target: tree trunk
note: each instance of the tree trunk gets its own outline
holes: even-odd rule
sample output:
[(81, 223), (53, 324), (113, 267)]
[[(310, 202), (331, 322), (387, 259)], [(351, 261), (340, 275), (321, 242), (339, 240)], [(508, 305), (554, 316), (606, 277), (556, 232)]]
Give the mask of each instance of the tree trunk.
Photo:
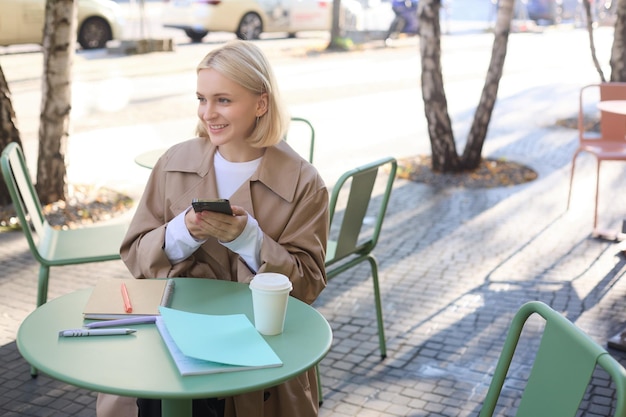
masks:
[(39, 135), (39, 149), (36, 188), (39, 196), (43, 204), (47, 204), (60, 200), (66, 200), (66, 176), (65, 153), (69, 131), (69, 119), (71, 107), (71, 72), (76, 43), (77, 0), (47, 0), (43, 44), (44, 66), (44, 76), (42, 84), (42, 99)]
[(499, 85), (503, 70), (504, 63), (507, 51), (508, 39), (510, 32), (515, 0), (500, 0), (494, 31), (494, 43), (492, 49), (491, 60), (489, 65), (485, 83), (479, 103), (472, 124), (462, 158), (461, 165), (462, 169), (469, 170), (477, 168), (480, 164), (482, 151), (492, 113), (496, 102)]
[(612, 48), (610, 61), (611, 71), (610, 81), (615, 82), (622, 82), (626, 81), (626, 51), (625, 47), (626, 35), (626, 0), (619, 0), (617, 4), (617, 13), (614, 31), (614, 39)]
[(420, 38), (421, 68), (421, 82), (425, 113), (431, 145), (432, 161), (432, 170), (438, 172), (449, 172), (458, 171), (460, 167), (460, 160), (457, 153), (444, 89), (441, 62), (441, 47), (440, 42), (441, 36), (439, 14), (441, 6), (441, 0), (421, 0), (418, 7)]
[(345, 47), (341, 41), (341, 32), (340, 24), (341, 16), (341, 0), (333, 0), (332, 5), (332, 17), (331, 26), (330, 41), (327, 47), (328, 50), (345, 50)]
[[(2, 69), (0, 66), (0, 151), (4, 149), (10, 142), (16, 142), (21, 145), (21, 141), (18, 129), (16, 125), (16, 118), (14, 110), (12, 106), (10, 90)], [(4, 181), (0, 181), (0, 206), (5, 206), (11, 204), (11, 199)]]
[(600, 64), (597, 58), (594, 39), (593, 34), (593, 25), (594, 23), (591, 10), (591, 5), (589, 0), (583, 0), (583, 5), (585, 13), (587, 25), (587, 30), (589, 37), (590, 50), (591, 52), (593, 62), (602, 82), (606, 81), (605, 77)]

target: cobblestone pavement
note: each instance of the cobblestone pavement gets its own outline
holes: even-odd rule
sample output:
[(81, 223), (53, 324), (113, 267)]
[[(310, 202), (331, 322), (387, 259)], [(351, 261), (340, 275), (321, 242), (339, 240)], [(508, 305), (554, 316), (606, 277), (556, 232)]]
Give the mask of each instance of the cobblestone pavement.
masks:
[[(371, 283), (366, 265), (333, 278), (315, 305), (331, 323), (335, 338), (330, 352), (320, 365), (325, 397), (320, 416), (476, 416), (513, 312), (526, 300), (542, 300), (562, 312), (601, 344), (623, 326), (626, 310), (624, 273), (625, 258), (621, 255), (619, 244), (590, 237), (592, 208), (588, 184), (592, 184), (593, 160), (582, 156), (574, 188), (573, 208), (565, 212), (570, 159), (575, 143), (575, 132), (568, 129), (541, 129), (511, 145), (506, 151), (511, 158), (520, 158), (539, 173), (539, 179), (525, 185), (492, 189), (439, 189), (403, 180), (396, 181), (381, 240), (375, 252), (381, 265), (381, 284), (389, 354), (383, 362), (379, 359)], [(95, 394), (42, 376), (31, 380), (26, 363), (18, 353), (14, 340), (19, 323), (34, 308), (37, 268), (21, 233), (0, 233), (0, 315), (1, 364), (0, 381), (0, 409), (5, 416), (94, 416)], [(52, 269), (50, 285), (50, 298), (92, 285), (97, 276), (128, 277), (122, 262), (113, 262)], [(608, 225), (621, 223), (624, 198), (608, 190), (617, 188), (624, 171), (620, 164), (606, 164), (603, 170), (602, 222)], [(606, 415), (606, 397), (583, 403), (590, 415)], [(514, 376), (527, 372), (528, 361), (514, 365)], [(626, 357), (616, 350), (611, 352), (625, 364)], [(599, 377), (597, 388), (607, 383)]]
[[(382, 362), (379, 357), (371, 281), (366, 264), (335, 277), (314, 305), (330, 322), (335, 336), (331, 350), (320, 364), (324, 396), (320, 417), (477, 416), (513, 313), (527, 300), (541, 300), (559, 310), (602, 345), (626, 323), (626, 282), (621, 280), (626, 262), (618, 243), (591, 238), (594, 163), (590, 157), (580, 156), (571, 209), (566, 211), (570, 162), (576, 143), (575, 130), (518, 125), (503, 132), (490, 130), (490, 156), (502, 155), (528, 165), (539, 173), (538, 180), (523, 185), (491, 189), (437, 188), (397, 179), (376, 254), (380, 264), (381, 287), (389, 356)], [(34, 307), (38, 266), (31, 256), (22, 233), (0, 233), (0, 414), (4, 416), (95, 416), (95, 394), (42, 376), (31, 380), (28, 365), (21, 357), (14, 342), (19, 324)], [(50, 299), (92, 285), (99, 276), (128, 277), (127, 270), (120, 261), (58, 268), (51, 271)], [(624, 164), (605, 164), (602, 170), (601, 227), (619, 227), (624, 216), (625, 196), (618, 192), (625, 176)], [(597, 374), (582, 406), (588, 416), (608, 416), (612, 394), (602, 373)], [(513, 364), (512, 375), (517, 380), (529, 371), (529, 353), (525, 352)], [(616, 358), (626, 365), (626, 355), (612, 350)], [(515, 395), (516, 383), (504, 390), (507, 396)], [(537, 341), (532, 332), (523, 338), (532, 343)], [(512, 139), (510, 130), (523, 131)]]

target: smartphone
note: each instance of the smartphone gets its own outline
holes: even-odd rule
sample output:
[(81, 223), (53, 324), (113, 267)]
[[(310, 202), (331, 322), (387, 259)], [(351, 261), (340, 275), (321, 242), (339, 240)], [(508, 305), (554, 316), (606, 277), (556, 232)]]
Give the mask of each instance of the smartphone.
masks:
[(229, 201), (226, 199), (206, 200), (196, 198), (192, 200), (192, 206), (195, 212), (208, 211), (218, 212), (230, 215), (233, 215)]

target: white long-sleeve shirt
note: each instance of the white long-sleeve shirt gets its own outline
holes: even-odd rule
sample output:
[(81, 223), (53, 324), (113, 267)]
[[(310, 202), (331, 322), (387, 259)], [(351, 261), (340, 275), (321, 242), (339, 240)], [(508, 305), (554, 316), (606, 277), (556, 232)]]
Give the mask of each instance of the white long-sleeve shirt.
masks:
[[(228, 161), (217, 152), (215, 152), (214, 162), (219, 198), (228, 198), (255, 172), (263, 157), (248, 162), (236, 163)], [(184, 218), (190, 207), (174, 218), (167, 224), (165, 239), (165, 253), (172, 264), (179, 263), (193, 254), (206, 240), (196, 240), (186, 227)], [(230, 242), (220, 242), (223, 246), (240, 255), (253, 272), (259, 271), (260, 263), (260, 250), (263, 239), (263, 234), (256, 220), (249, 214), (245, 228), (239, 236)]]

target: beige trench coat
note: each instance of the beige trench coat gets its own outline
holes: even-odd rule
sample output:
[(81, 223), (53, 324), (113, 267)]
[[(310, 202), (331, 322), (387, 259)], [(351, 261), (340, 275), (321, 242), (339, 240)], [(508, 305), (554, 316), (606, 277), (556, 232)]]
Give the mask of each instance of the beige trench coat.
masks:
[[(291, 295), (309, 304), (313, 302), (326, 285), (324, 262), (328, 230), (328, 191), (316, 169), (302, 158), (285, 143), (267, 148), (261, 163), (256, 172), (230, 198), (231, 204), (241, 206), (257, 220), (264, 234), (261, 250), (261, 266), (259, 272), (279, 272), (289, 277), (294, 287)], [(213, 239), (206, 242), (190, 257), (177, 265), (171, 265), (163, 250), (166, 224), (179, 213), (188, 209), (193, 198), (218, 198), (212, 161), (216, 149), (207, 139), (197, 138), (172, 146), (155, 166), (121, 248), (122, 259), (136, 278), (174, 277), (191, 277), (219, 279), (249, 283), (254, 274), (237, 254), (230, 251)], [(315, 371), (311, 370), (280, 385), (261, 391), (240, 395), (227, 399), (226, 417), (300, 417), (317, 416), (318, 402)]]

